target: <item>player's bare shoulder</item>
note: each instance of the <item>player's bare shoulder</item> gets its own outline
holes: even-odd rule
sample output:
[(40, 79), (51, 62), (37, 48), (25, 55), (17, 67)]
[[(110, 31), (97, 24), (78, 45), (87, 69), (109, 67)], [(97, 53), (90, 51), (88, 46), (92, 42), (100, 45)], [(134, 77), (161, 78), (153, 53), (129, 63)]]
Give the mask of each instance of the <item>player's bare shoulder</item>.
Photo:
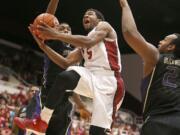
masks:
[(97, 30), (102, 30), (100, 29), (109, 30), (111, 29), (111, 26), (108, 22), (104, 21), (100, 21), (97, 26), (96, 29)]
[(97, 30), (101, 30), (99, 29), (103, 30), (102, 29), (107, 32), (107, 37), (105, 37), (111, 40), (113, 40), (117, 39), (117, 35), (114, 29), (109, 23), (105, 21), (103, 21), (99, 22), (99, 24), (97, 26)]

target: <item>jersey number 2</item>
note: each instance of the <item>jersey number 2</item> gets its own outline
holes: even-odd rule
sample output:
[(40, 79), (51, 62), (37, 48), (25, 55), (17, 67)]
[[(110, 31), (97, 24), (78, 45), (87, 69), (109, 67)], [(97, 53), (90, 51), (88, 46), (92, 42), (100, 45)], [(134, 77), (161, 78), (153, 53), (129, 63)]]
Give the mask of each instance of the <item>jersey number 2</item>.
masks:
[(168, 71), (164, 74), (163, 81), (162, 82), (164, 86), (168, 86), (173, 88), (177, 88), (177, 83), (176, 85), (175, 80), (178, 76), (179, 72), (179, 68), (177, 67), (171, 66), (167, 66), (166, 68)]

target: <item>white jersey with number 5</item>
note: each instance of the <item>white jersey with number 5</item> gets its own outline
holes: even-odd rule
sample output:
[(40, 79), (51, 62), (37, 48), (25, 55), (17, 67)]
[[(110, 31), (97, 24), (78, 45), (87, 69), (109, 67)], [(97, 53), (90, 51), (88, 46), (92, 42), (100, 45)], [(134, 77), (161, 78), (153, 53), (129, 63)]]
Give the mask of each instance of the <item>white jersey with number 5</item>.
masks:
[[(117, 39), (113, 41), (109, 39), (104, 39), (104, 41), (102, 41), (90, 48), (83, 48), (82, 50), (82, 54), (85, 61), (84, 66), (89, 69), (93, 69), (98, 70), (98, 69), (103, 70), (101, 69), (108, 70), (112, 70), (116, 72), (121, 72), (121, 61), (120, 54), (118, 46)], [(88, 33), (91, 34), (95, 29)]]
[[(104, 39), (104, 40), (95, 45), (90, 48), (83, 48), (82, 50), (82, 54), (85, 60), (84, 67), (78, 66), (72, 66), (67, 69), (69, 70), (73, 70), (77, 72), (80, 76), (80, 78), (78, 84), (74, 90), (73, 91), (78, 94), (84, 96), (93, 98), (92, 113), (91, 125), (93, 125), (107, 129), (110, 129), (114, 120), (116, 111), (118, 110), (123, 100), (124, 94), (124, 85), (123, 80), (121, 77), (121, 63), (120, 54), (117, 42), (117, 39), (113, 41), (107, 40), (109, 39)], [(88, 34), (93, 34), (94, 29)]]

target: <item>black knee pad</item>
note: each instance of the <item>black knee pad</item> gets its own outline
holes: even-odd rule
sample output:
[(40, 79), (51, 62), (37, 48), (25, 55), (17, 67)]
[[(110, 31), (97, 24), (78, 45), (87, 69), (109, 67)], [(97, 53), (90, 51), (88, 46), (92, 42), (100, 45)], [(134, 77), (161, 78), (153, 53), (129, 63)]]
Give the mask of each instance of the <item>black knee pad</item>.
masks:
[(61, 104), (66, 98), (67, 100), (70, 92), (66, 93), (68, 92), (65, 90), (69, 90), (73, 91), (76, 87), (79, 81), (80, 77), (80, 75), (76, 72), (72, 70), (73, 71), (64, 71), (57, 75), (56, 79), (51, 89), (49, 89), (49, 93), (47, 97), (47, 102), (46, 100), (45, 106), (49, 108), (54, 109), (59, 102)]
[(67, 89), (72, 90), (76, 87), (80, 78), (80, 75), (76, 72), (72, 70), (70, 71), (66, 71), (62, 72), (59, 74), (58, 75), (56, 79), (57, 80), (59, 80), (57, 81), (61, 84), (61, 88), (63, 84)]

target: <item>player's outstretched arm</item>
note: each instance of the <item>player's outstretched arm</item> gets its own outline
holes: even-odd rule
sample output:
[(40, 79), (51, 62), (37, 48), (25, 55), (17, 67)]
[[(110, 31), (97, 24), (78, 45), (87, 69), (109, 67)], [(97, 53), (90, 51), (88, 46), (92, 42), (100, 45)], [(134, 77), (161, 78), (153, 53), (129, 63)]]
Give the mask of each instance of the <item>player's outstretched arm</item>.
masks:
[(44, 43), (45, 42), (36, 37), (31, 28), (30, 26), (29, 29), (33, 37), (42, 51), (44, 51), (44, 53), (46, 53), (49, 58), (55, 63), (60, 66), (60, 67), (65, 69), (71, 65), (73, 65), (81, 61), (82, 57), (81, 53), (79, 49), (75, 49), (74, 51), (70, 52), (68, 56), (66, 58), (61, 55), (49, 47)]
[(141, 56), (145, 63), (149, 63), (153, 65), (156, 64), (159, 58), (159, 53), (157, 48), (153, 45), (147, 42), (144, 38), (140, 33), (137, 28), (136, 25), (133, 15), (129, 6), (127, 0), (119, 0), (119, 2), (122, 8), (122, 31), (124, 38), (131, 48), (132, 48)]
[(50, 1), (46, 10), (46, 13), (49, 13), (54, 15), (56, 11), (58, 6), (59, 0), (50, 0)]
[(43, 22), (40, 22), (38, 26), (34, 29), (36, 29), (40, 32), (39, 36), (43, 38), (45, 40), (53, 39), (54, 40), (60, 40), (60, 41), (68, 43), (76, 47), (90, 48), (91, 47), (101, 41), (107, 36), (111, 29), (110, 25), (106, 22), (101, 22), (97, 25), (96, 30), (89, 35), (88, 36), (78, 35), (69, 35), (61, 33), (55, 29), (52, 28)]

